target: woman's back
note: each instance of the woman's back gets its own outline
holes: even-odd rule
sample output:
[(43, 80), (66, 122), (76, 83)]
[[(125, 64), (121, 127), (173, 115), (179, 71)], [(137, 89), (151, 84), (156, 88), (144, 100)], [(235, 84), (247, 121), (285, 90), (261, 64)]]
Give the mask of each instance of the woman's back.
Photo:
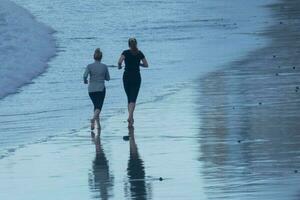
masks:
[(143, 53), (140, 51), (139, 50), (135, 53), (130, 50), (127, 50), (123, 51), (122, 55), (124, 55), (125, 59), (125, 71), (128, 72), (139, 72), (140, 70), (140, 61), (145, 57)]
[[(85, 84), (89, 84), (88, 87), (89, 95), (93, 103), (94, 107), (94, 112), (93, 116), (91, 120), (91, 130), (94, 130), (95, 126), (95, 122), (97, 122), (97, 126), (99, 130), (101, 128), (100, 123), (100, 114), (103, 104), (106, 92), (105, 85), (105, 80), (109, 81), (110, 77), (109, 72), (107, 66), (101, 63), (102, 57), (102, 53), (99, 47), (94, 52), (94, 58), (95, 62), (87, 66), (83, 76), (84, 82)], [(89, 77), (89, 83), (87, 79), (87, 78)]]
[(110, 78), (107, 66), (100, 62), (96, 61), (93, 63), (88, 65), (85, 72), (84, 76), (86, 79), (89, 74), (89, 84), (88, 88), (89, 92), (103, 91), (105, 87), (105, 85), (104, 81), (107, 80), (107, 81), (111, 79)]

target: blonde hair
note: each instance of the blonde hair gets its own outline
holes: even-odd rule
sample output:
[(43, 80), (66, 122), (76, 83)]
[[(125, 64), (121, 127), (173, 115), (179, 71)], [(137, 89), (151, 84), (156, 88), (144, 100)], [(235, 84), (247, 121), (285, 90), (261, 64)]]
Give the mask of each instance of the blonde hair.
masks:
[(139, 51), (137, 47), (137, 42), (136, 38), (129, 38), (128, 43), (128, 45), (133, 52), (136, 53)]
[(94, 55), (94, 59), (98, 61), (101, 61), (102, 57), (102, 53), (100, 49), (101, 48), (97, 48), (96, 50), (95, 48)]

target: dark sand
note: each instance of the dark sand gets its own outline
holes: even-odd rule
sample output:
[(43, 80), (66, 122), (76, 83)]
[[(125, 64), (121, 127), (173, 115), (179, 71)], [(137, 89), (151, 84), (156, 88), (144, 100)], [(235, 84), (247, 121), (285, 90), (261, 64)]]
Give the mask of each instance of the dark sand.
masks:
[(278, 23), (261, 34), (271, 39), (271, 43), (267, 47), (249, 54), (246, 59), (231, 63), (222, 70), (210, 74), (206, 77), (202, 78), (200, 83), (199, 114), (201, 121), (199, 139), (201, 155), (198, 160), (204, 163), (203, 172), (204, 180), (208, 197), (212, 199), (300, 199), (300, 117), (300, 29), (300, 0), (285, 0), (280, 3), (270, 6), (274, 14), (274, 18)]

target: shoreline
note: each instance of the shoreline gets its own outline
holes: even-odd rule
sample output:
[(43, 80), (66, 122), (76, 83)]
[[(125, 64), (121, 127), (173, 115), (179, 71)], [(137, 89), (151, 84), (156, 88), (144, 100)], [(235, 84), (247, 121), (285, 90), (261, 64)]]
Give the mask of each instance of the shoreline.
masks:
[[(2, 62), (2, 66), (0, 70), (1, 74), (1, 80), (0, 97), (0, 101), (2, 101), (7, 97), (19, 93), (22, 89), (25, 86), (33, 83), (38, 77), (46, 72), (52, 59), (56, 56), (57, 48), (56, 40), (54, 36), (55, 30), (51, 27), (37, 20), (31, 12), (25, 8), (10, 0), (1, 2), (2, 8), (1, 19), (1, 38), (4, 39), (3, 44), (0, 48), (0, 51), (3, 57), (0, 54), (0, 59)], [(23, 59), (15, 59), (18, 57)]]
[[(49, 25), (58, 31), (55, 36), (59, 45), (58, 55), (50, 63), (46, 73), (35, 78), (34, 83), (22, 87), (21, 92), (15, 95), (8, 96), (0, 101), (1, 114), (0, 119), (0, 131), (3, 133), (0, 138), (5, 149), (0, 154), (6, 154), (16, 150), (20, 147), (31, 143), (76, 130), (82, 130), (88, 126), (87, 122), (91, 114), (91, 102), (87, 95), (86, 86), (82, 84), (81, 75), (85, 65), (90, 61), (90, 55), (95, 45), (101, 44), (105, 53), (105, 63), (114, 62), (119, 55), (117, 50), (126, 46), (126, 42), (119, 40), (129, 34), (119, 30), (113, 30), (111, 26), (103, 26), (102, 22), (96, 21), (94, 25), (83, 22), (81, 17), (65, 11), (69, 4), (65, 3), (41, 1), (27, 0), (23, 1), (13, 0), (19, 5), (24, 7), (36, 16), (37, 20)], [(151, 1), (139, 6), (157, 5), (160, 10), (164, 10), (166, 5), (171, 6), (169, 10), (170, 15), (164, 15), (164, 21), (157, 15), (148, 24), (141, 23), (142, 27), (152, 29), (158, 34), (156, 41), (150, 31), (140, 35), (142, 43), (148, 50), (149, 59), (154, 58), (150, 68), (143, 72), (142, 89), (139, 96), (139, 106), (143, 104), (154, 104), (169, 95), (175, 94), (196, 80), (199, 74), (203, 74), (207, 71), (214, 70), (217, 65), (231, 59), (236, 59), (240, 52), (232, 51), (223, 54), (222, 46), (230, 45), (230, 48), (238, 46), (246, 51), (253, 47), (246, 45), (254, 41), (253, 37), (236, 36), (232, 33), (254, 29), (258, 29), (264, 24), (250, 13), (239, 14), (238, 9), (246, 10), (239, 1), (234, 5), (225, 4), (224, 19), (220, 19), (223, 14), (219, 12), (223, 4), (216, 2), (207, 1), (202, 3), (191, 1), (183, 6), (179, 6), (171, 1), (162, 3)], [(106, 119), (126, 112), (126, 97), (123, 90), (120, 71), (111, 71), (112, 81), (107, 84), (108, 92), (102, 116)], [(257, 0), (253, 3), (249, 3), (249, 8), (254, 11), (259, 19), (269, 16), (258, 5), (266, 5)], [(106, 5), (112, 8), (102, 13), (104, 21), (111, 22), (111, 12), (115, 6), (127, 7), (127, 4), (123, 2), (120, 6), (113, 3)], [(185, 36), (196, 35), (200, 32), (199, 37), (191, 37), (183, 42), (179, 39)], [(148, 49), (162, 48), (166, 55)], [(244, 39), (242, 44), (238, 43), (232, 46), (229, 41), (234, 41)], [(137, 23), (148, 19), (147, 15), (142, 14)], [(83, 2), (75, 7), (82, 10), (87, 4)], [(102, 35), (95, 28), (96, 24), (104, 30)], [(256, 20), (256, 25), (246, 25), (251, 19)], [(180, 38), (170, 40), (166, 36), (167, 31), (174, 38)], [(102, 5), (99, 1), (94, 9), (102, 9)], [(182, 15), (187, 18), (179, 17), (177, 12), (185, 10)], [(188, 51), (182, 54), (181, 48), (187, 48)], [(91, 37), (86, 38), (87, 29)], [(87, 17), (92, 14), (96, 16), (99, 14), (87, 13)], [(132, 30), (140, 31), (140, 28), (136, 27)], [(199, 67), (200, 63), (208, 68)], [(148, 11), (148, 15), (152, 16), (152, 12)], [(14, 105), (22, 105), (20, 109)], [(61, 19), (66, 18), (67, 24)], [(260, 39), (260, 45), (265, 44)], [(34, 105), (30, 102), (40, 102)], [(162, 44), (162, 37), (166, 39)], [(204, 11), (199, 14), (199, 9)], [(127, 15), (126, 11), (121, 14)], [(214, 12), (218, 13), (215, 17)], [(232, 15), (231, 11), (235, 11)]]
[[(201, 138), (199, 144), (204, 155), (199, 156), (199, 160), (206, 166), (202, 173), (210, 178), (207, 182), (207, 193), (214, 198), (221, 196), (225, 193), (229, 194), (226, 199), (250, 199), (255, 198), (290, 199), (296, 199), (299, 193), (296, 182), (300, 180), (298, 173), (300, 166), (299, 158), (300, 152), (297, 148), (300, 144), (298, 133), (300, 129), (300, 115), (298, 111), (300, 107), (299, 91), (300, 81), (300, 52), (298, 48), (300, 44), (300, 3), (295, 0), (290, 1), (282, 1), (269, 7), (273, 11), (276, 24), (264, 31), (263, 35), (271, 39), (270, 45), (249, 54), (247, 58), (229, 64), (224, 69), (211, 73), (205, 77), (201, 78), (198, 103), (203, 105), (198, 109), (201, 121), (199, 137)], [(216, 182), (229, 184), (220, 185), (212, 190), (208, 187)], [(272, 192), (272, 188), (284, 188), (284, 191), (280, 189)]]
[[(202, 105), (203, 101), (197, 102), (199, 95), (195, 89), (199, 88), (198, 82), (192, 80), (181, 82), (182, 77), (174, 80), (169, 78), (172, 88), (167, 83), (160, 89), (166, 93), (151, 100), (157, 86), (162, 86), (163, 81), (146, 82), (146, 86), (154, 88), (143, 87), (140, 100), (135, 115), (136, 122), (134, 131), (135, 141), (123, 141), (124, 136), (131, 134), (126, 126), (126, 101), (119, 102), (120, 96), (117, 80), (109, 89), (116, 91), (114, 98), (108, 96), (108, 102), (112, 101), (110, 105), (105, 108), (105, 120), (100, 141), (91, 139), (87, 118), (90, 114), (90, 101), (86, 96), (86, 88), (76, 85), (81, 77), (76, 78), (81, 69), (70, 68), (66, 58), (73, 58), (72, 50), (77, 49), (81, 55), (90, 55), (88, 49), (96, 40), (76, 40), (75, 42), (61, 31), (59, 37), (66, 39), (59, 41), (71, 50), (62, 52), (55, 60), (54, 64), (47, 76), (40, 79), (43, 84), (36, 84), (29, 88), (19, 95), (16, 103), (25, 99), (29, 102), (34, 99), (41, 96), (41, 106), (30, 108), (25, 104), (27, 111), (6, 110), (13, 124), (1, 129), (13, 134), (12, 139), (8, 133), (8, 140), (15, 144), (19, 141), (27, 141), (25, 148), (19, 148), (10, 155), (0, 160), (0, 190), (6, 192), (0, 194), (3, 199), (100, 199), (210, 199), (211, 193), (218, 194), (222, 200), (229, 196), (226, 189), (245, 184), (251, 189), (258, 191), (265, 189), (263, 186), (255, 188), (255, 177), (249, 177), (250, 182), (244, 176), (253, 172), (249, 169), (243, 170), (248, 166), (243, 166), (246, 155), (252, 155), (251, 144), (270, 144), (265, 138), (244, 138), (235, 136), (236, 127), (246, 131), (245, 127), (225, 122), (218, 111), (226, 111), (227, 107), (220, 97), (226, 96), (222, 89), (225, 89), (228, 80), (221, 82), (213, 76), (207, 83), (208, 87), (201, 88), (207, 92), (208, 96), (203, 96), (208, 106)], [(145, 82), (147, 77), (157, 77), (172, 76), (167, 72), (172, 72), (175, 64), (167, 65), (171, 62), (167, 56), (164, 63), (169, 69), (156, 69), (145, 75)], [(221, 29), (225, 26), (229, 26), (228, 36), (236, 26), (231, 29), (231, 25), (234, 21), (229, 19), (216, 24), (210, 21), (205, 25), (216, 27)], [(227, 172), (231, 165), (238, 165), (239, 160), (241, 164), (234, 175)], [(227, 137), (216, 134), (227, 128), (233, 133)], [(43, 18), (50, 21), (54, 19), (59, 20), (61, 15), (50, 15)], [(40, 12), (39, 8), (46, 7), (46, 11), (53, 11), (51, 6), (45, 1), (47, 6), (40, 5), (35, 11)], [(213, 37), (204, 44), (217, 43), (223, 39)], [(68, 72), (68, 80), (62, 80), (56, 74)], [(172, 43), (175, 50), (179, 41), (168, 42), (165, 48)], [(82, 66), (86, 63), (82, 58), (74, 59)], [(177, 68), (179, 72), (173, 75), (183, 75), (184, 68)], [(211, 108), (216, 101), (221, 102), (215, 110)], [(39, 137), (43, 138), (37, 142), (28, 144), (32, 137), (34, 141)], [(225, 55), (215, 63), (230, 59)], [(45, 94), (44, 88), (49, 88), (49, 92), (58, 96)], [(216, 83), (220, 90), (211, 94), (216, 84), (211, 83)], [(274, 169), (262, 171), (262, 173), (274, 173)], [(176, 23), (161, 24), (172, 28)], [(198, 72), (196, 68), (191, 68), (190, 73)], [(216, 119), (211, 119), (211, 113), (216, 114)], [(236, 110), (241, 112), (240, 108), (236, 102)], [(244, 191), (238, 190), (242, 192), (234, 195), (245, 195)], [(77, 36), (85, 35), (86, 29)], [(194, 23), (184, 27), (195, 27)], [(237, 44), (242, 48), (247, 44)], [(15, 113), (19, 114), (15, 123)], [(253, 155), (259, 158), (266, 155)], [(151, 5), (156, 3), (152, 1), (147, 3)], [(52, 2), (60, 5), (64, 2)], [(196, 39), (193, 45), (199, 45)], [(231, 6), (227, 5), (227, 9), (231, 10)], [(213, 33), (215, 29), (207, 29)], [(121, 44), (116, 42), (115, 48)], [(234, 112), (231, 117), (238, 116)], [(220, 71), (212, 73), (219, 75)], [(63, 14), (65, 8), (61, 6)], [(67, 95), (64, 88), (68, 88)], [(270, 183), (277, 183), (271, 179)], [(246, 26), (248, 20), (242, 25)], [(148, 41), (146, 36), (143, 41)], [(78, 30), (71, 26), (72, 30)], [(152, 72), (158, 70), (158, 74)], [(56, 102), (62, 102), (58, 106)], [(200, 111), (196, 108), (201, 106)], [(84, 7), (84, 2), (80, 8)], [(71, 44), (66, 45), (66, 41)], [(36, 94), (32, 97), (32, 92)], [(261, 24), (260, 20), (256, 22)]]

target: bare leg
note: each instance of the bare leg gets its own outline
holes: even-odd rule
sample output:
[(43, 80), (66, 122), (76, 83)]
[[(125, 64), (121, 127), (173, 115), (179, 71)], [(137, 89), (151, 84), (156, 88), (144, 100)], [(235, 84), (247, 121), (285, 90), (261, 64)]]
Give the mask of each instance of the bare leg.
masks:
[(131, 121), (130, 116), (129, 112), (130, 114), (130, 103), (128, 103), (128, 117), (127, 121), (128, 123), (128, 127), (130, 127), (130, 123)]
[(100, 120), (100, 118), (97, 118), (96, 121), (98, 131), (99, 130), (101, 129)]
[(128, 125), (129, 127), (133, 126), (134, 120), (133, 113), (134, 115), (135, 105), (137, 105), (133, 102), (132, 102), (128, 104), (128, 114), (129, 112), (128, 121)]
[(100, 112), (99, 108), (98, 110), (97, 108), (94, 112), (93, 118), (91, 120), (91, 129), (92, 131), (95, 127), (95, 122), (96, 120), (98, 124)]

